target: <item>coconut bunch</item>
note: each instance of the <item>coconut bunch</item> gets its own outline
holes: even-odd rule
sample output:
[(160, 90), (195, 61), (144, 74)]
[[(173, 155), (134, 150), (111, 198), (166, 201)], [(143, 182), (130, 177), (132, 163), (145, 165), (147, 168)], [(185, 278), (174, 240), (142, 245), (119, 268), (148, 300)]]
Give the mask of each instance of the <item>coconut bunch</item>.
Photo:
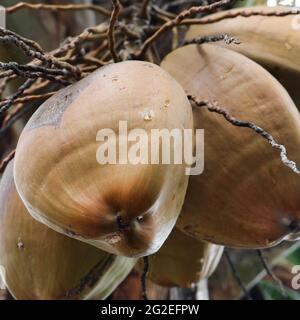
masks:
[[(19, 77), (26, 79), (15, 94), (3, 97), (0, 104), (1, 124), (1, 141), (5, 141), (12, 126), (22, 115), (33, 113), (18, 139), (17, 148), (8, 154), (1, 163), (2, 176), (0, 194), (0, 263), (4, 282), (16, 299), (103, 299), (113, 292), (137, 263), (144, 285), (146, 276), (154, 283), (166, 287), (180, 286), (190, 288), (211, 275), (217, 266), (225, 246), (254, 249), (271, 247), (285, 239), (296, 240), (300, 229), (299, 170), (300, 120), (293, 91), (287, 84), (288, 91), (276, 78), (290, 80), (290, 73), (297, 77), (297, 37), (287, 27), (274, 31), (271, 21), (289, 21), (299, 13), (297, 9), (283, 8), (253, 8), (209, 14), (230, 4), (231, 0), (221, 0), (211, 4), (192, 7), (178, 13), (166, 7), (160, 8), (148, 1), (123, 5), (113, 0), (111, 10), (94, 5), (37, 7), (33, 5), (28, 9), (93, 10), (107, 17), (101, 24), (84, 30), (80, 35), (68, 39), (58, 48), (47, 54), (36, 42), (4, 29), (0, 32), (33, 60), (28, 64), (2, 63), (2, 93), (9, 82)], [(185, 163), (161, 163), (162, 140), (158, 140), (156, 150), (151, 154), (158, 163), (147, 162), (136, 149), (134, 164), (125, 157), (122, 146), (127, 145), (127, 136), (120, 134), (113, 139), (103, 138), (113, 132), (121, 133), (120, 123), (126, 123), (128, 130), (150, 134), (151, 130), (191, 130), (196, 137), (196, 129), (204, 129), (204, 168), (202, 173), (189, 176), (186, 172), (191, 172)], [(99, 146), (107, 147), (106, 162), (98, 162), (103, 155)], [(8, 9), (11, 14), (27, 5)], [(131, 139), (127, 147), (132, 150), (136, 141)], [(116, 158), (110, 157), (109, 150), (117, 150)], [(170, 152), (176, 152), (176, 146), (171, 144)], [(255, 37), (249, 33), (256, 28)], [(199, 146), (194, 142), (195, 153)]]

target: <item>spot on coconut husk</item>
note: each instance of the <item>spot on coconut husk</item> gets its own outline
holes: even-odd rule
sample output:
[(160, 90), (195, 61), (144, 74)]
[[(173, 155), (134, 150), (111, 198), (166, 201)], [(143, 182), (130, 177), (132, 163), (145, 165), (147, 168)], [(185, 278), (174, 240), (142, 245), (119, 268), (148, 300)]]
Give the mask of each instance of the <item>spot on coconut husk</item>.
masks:
[(21, 238), (18, 238), (17, 247), (19, 249), (24, 249), (24, 246), (25, 248), (23, 241), (22, 243)]
[(291, 43), (290, 45), (287, 41), (284, 45), (286, 49), (290, 51), (290, 49), (291, 51), (293, 47), (291, 45)]
[(121, 236), (118, 234), (113, 234), (111, 235), (107, 235), (109, 236), (105, 237), (105, 241), (106, 241), (111, 245), (113, 245), (121, 241)]
[(163, 105), (164, 108), (168, 108), (170, 104), (170, 100), (168, 99), (166, 99), (164, 103), (164, 107)]
[(142, 112), (141, 113), (141, 114), (144, 120), (147, 121), (151, 121), (153, 119), (154, 115), (154, 111), (152, 110), (146, 110)]
[(154, 68), (154, 66), (150, 64), (146, 63), (143, 65), (149, 68)]

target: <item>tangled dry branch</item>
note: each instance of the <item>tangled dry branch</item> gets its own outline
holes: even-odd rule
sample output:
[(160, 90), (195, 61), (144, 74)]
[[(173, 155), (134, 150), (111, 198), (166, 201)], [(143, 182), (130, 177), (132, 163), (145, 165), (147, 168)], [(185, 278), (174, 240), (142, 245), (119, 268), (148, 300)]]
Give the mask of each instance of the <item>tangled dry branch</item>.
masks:
[[(87, 75), (105, 64), (120, 61), (122, 56), (126, 59), (141, 58), (154, 62), (159, 62), (161, 58), (154, 43), (169, 30), (175, 27), (193, 24), (211, 23), (219, 20), (231, 18), (239, 15), (245, 17), (255, 15), (278, 16), (300, 14), (300, 9), (288, 9), (283, 12), (272, 10), (265, 11), (260, 9), (242, 12), (226, 11), (216, 18), (212, 18), (208, 15), (201, 18), (194, 17), (200, 14), (206, 14), (231, 4), (235, 0), (223, 0), (215, 1), (206, 5), (200, 5), (194, 6), (177, 14), (171, 11), (170, 7), (159, 7), (148, 0), (144, 0), (141, 4), (122, 8), (118, 0), (112, 0), (112, 11), (108, 10), (98, 5), (55, 5), (19, 3), (5, 10), (10, 14), (22, 9), (60, 11), (93, 10), (107, 18), (103, 23), (97, 26), (87, 28), (79, 35), (68, 39), (58, 48), (49, 53), (44, 52), (38, 43), (5, 29), (0, 28), (0, 44), (11, 44), (22, 50), (24, 54), (34, 59), (29, 64), (23, 65), (13, 62), (0, 64), (1, 71), (0, 76), (0, 92), (1, 96), (9, 83), (17, 78), (26, 78), (25, 82), (20, 86), (16, 92), (9, 96), (3, 97), (0, 103), (0, 138), (4, 136), (9, 128), (25, 113), (29, 111), (34, 106), (34, 102), (43, 101), (54, 94), (51, 84), (55, 83), (57, 90)], [(295, 163), (289, 160), (284, 146), (277, 144), (271, 136), (262, 129), (253, 124), (236, 120), (223, 110), (211, 104), (207, 104), (208, 109), (212, 112), (220, 113), (233, 124), (250, 128), (258, 133), (274, 147), (279, 149), (282, 162), (295, 172), (299, 173)], [(238, 44), (238, 39), (225, 34), (199, 38), (184, 42), (183, 45), (193, 43), (200, 44), (208, 42), (221, 41)], [(1, 162), (1, 168), (5, 168), (6, 158)], [(172, 35), (178, 37), (176, 32)], [(190, 5), (196, 2), (190, 1)], [(134, 24), (138, 21), (138, 27)], [(181, 5), (180, 0), (177, 5)]]
[(65, 4), (67, 5), (62, 4), (58, 5), (59, 4), (41, 4), (43, 3), (36, 4), (32, 4), (25, 2), (20, 2), (10, 7), (6, 8), (6, 13), (13, 13), (19, 10), (24, 8), (28, 9), (39, 10), (48, 10), (56, 12), (57, 11), (66, 11), (87, 10), (92, 10), (108, 16), (110, 15), (110, 11), (104, 8), (99, 5), (85, 4)]
[(225, 6), (230, 4), (234, 2), (234, 0), (221, 0), (211, 4), (194, 7), (192, 7), (189, 9), (182, 12), (173, 19), (168, 21), (161, 26), (157, 31), (144, 42), (140, 50), (136, 56), (138, 58), (142, 57), (146, 52), (151, 44), (156, 40), (167, 30), (179, 25), (183, 20), (191, 16), (195, 16), (197, 14), (206, 12), (210, 12), (217, 9)]
[(115, 62), (119, 62), (120, 60), (120, 58), (119, 58), (115, 48), (115, 41), (114, 28), (120, 12), (120, 4), (118, 0), (112, 0), (113, 8), (110, 19), (108, 31), (108, 38), (109, 48), (114, 61)]
[(231, 35), (226, 34), (222, 34), (220, 35), (216, 35), (199, 37), (189, 40), (184, 41), (182, 45), (196, 44), (200, 45), (206, 43), (216, 42), (223, 41), (227, 44), (231, 44), (231, 43), (235, 44), (239, 44), (241, 43), (238, 38), (234, 37), (229, 36)]
[[(97, 26), (87, 28), (79, 35), (65, 40), (60, 47), (49, 53), (45, 53), (38, 43), (5, 29), (0, 28), (0, 43), (13, 45), (22, 50), (24, 54), (33, 59), (28, 65), (22, 65), (16, 62), (0, 63), (0, 95), (2, 96), (8, 84), (17, 78), (26, 78), (23, 83), (12, 95), (2, 97), (0, 104), (0, 138), (4, 138), (7, 132), (18, 119), (35, 106), (34, 102), (41, 102), (54, 95), (57, 90), (84, 77), (98, 68), (110, 63), (132, 58), (143, 59), (153, 62), (160, 61), (160, 56), (154, 44), (170, 30), (174, 30), (178, 27), (196, 24), (206, 24), (240, 16), (245, 18), (256, 15), (267, 16), (278, 16), (295, 15), (300, 13), (300, 9), (287, 9), (283, 12), (275, 10), (264, 11), (260, 9), (240, 11), (228, 11), (213, 17), (207, 16), (194, 18), (199, 14), (206, 14), (233, 3), (235, 0), (220, 0), (204, 5), (196, 5), (178, 14), (170, 10), (174, 7), (182, 5), (199, 3), (203, 1), (174, 1), (160, 8), (149, 0), (142, 0), (141, 5), (123, 8), (118, 0), (112, 0), (112, 11), (98, 5), (79, 4), (63, 5), (31, 4), (22, 2), (5, 9), (9, 15), (22, 9), (37, 10), (61, 11), (92, 10), (104, 16), (106, 21)], [(208, 101), (201, 101), (197, 97), (191, 95), (187, 97), (199, 107), (205, 107), (211, 112), (218, 113), (235, 126), (249, 128), (258, 134), (280, 152), (281, 161), (296, 173), (300, 173), (295, 163), (288, 159), (285, 147), (277, 143), (271, 135), (253, 123), (236, 119), (224, 109), (215, 104)], [(210, 42), (223, 41), (228, 44), (239, 44), (239, 40), (226, 34), (196, 38), (182, 43), (182, 45), (195, 44), (199, 45)], [(68, 298), (78, 291), (84, 290), (85, 286), (97, 276), (104, 266), (96, 266), (80, 284), (67, 293)], [(229, 253), (225, 250), (225, 256), (237, 281), (247, 297), (251, 298), (230, 258)], [(144, 260), (144, 271), (141, 278), (143, 298), (147, 299), (146, 280), (149, 268), (147, 256)], [(14, 149), (0, 161), (0, 173), (2, 173), (9, 162), (15, 155)], [(173, 38), (178, 37), (178, 32), (173, 32)], [(172, 42), (177, 44), (178, 40)], [(51, 86), (56, 85), (55, 89)]]
[(300, 14), (300, 9), (296, 8), (290, 8), (292, 9), (287, 8), (283, 11), (275, 10), (277, 9), (271, 10), (258, 9), (254, 9), (242, 11), (232, 11), (230, 10), (222, 12), (222, 14), (216, 16), (210, 17), (209, 16), (197, 19), (186, 19), (180, 23), (184, 25), (208, 24), (218, 22), (222, 20), (234, 18), (238, 17), (238, 16), (246, 18), (253, 16), (267, 16), (272, 17), (270, 16), (283, 17), (289, 15), (296, 15)]

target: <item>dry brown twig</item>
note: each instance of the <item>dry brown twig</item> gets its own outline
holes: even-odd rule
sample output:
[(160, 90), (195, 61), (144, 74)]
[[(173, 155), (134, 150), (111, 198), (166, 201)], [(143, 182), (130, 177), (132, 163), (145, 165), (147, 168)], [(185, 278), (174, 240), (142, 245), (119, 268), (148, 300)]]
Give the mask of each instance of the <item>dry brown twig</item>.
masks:
[(237, 45), (241, 43), (238, 38), (230, 36), (231, 35), (225, 34), (219, 34), (221, 35), (206, 36), (194, 38), (190, 40), (185, 40), (182, 45), (183, 46), (191, 44), (201, 44), (215, 42), (223, 41), (227, 44), (232, 44), (232, 43)]
[(1, 27), (0, 30), (0, 35), (3, 36), (12, 36), (25, 43), (30, 47), (35, 50), (41, 53), (43, 53), (43, 51), (39, 44), (34, 41), (21, 36), (12, 31), (6, 29)]
[(14, 158), (16, 150), (15, 149), (12, 151), (1, 161), (0, 166), (0, 174), (4, 172), (5, 169), (9, 162)]
[(187, 96), (189, 100), (190, 100), (198, 107), (206, 107), (210, 111), (221, 115), (230, 123), (235, 126), (240, 127), (248, 128), (252, 130), (258, 134), (263, 138), (274, 148), (278, 149), (280, 152), (280, 156), (282, 163), (288, 167), (297, 174), (300, 174), (300, 173), (295, 162), (288, 159), (287, 154), (286, 148), (282, 145), (277, 143), (271, 134), (267, 132), (262, 128), (250, 122), (246, 121), (238, 120), (228, 112), (225, 108), (218, 106), (218, 104), (206, 100), (202, 100), (193, 95), (188, 94)]
[(289, 15), (296, 15), (300, 14), (300, 9), (298, 8), (293, 8), (291, 9), (287, 8), (284, 11), (272, 10), (255, 9), (244, 11), (234, 11), (230, 10), (222, 12), (222, 14), (215, 16), (211, 17), (209, 16), (197, 19), (186, 19), (181, 22), (181, 25), (187, 25), (208, 24), (218, 22), (222, 20), (234, 18), (239, 16), (245, 18), (253, 16), (263, 16), (272, 17), (270, 16), (283, 17)]
[[(71, 74), (78, 79), (79, 74), (81, 77), (79, 68), (68, 63), (61, 57), (59, 59), (54, 56), (57, 55), (61, 56), (63, 52), (67, 52), (71, 51), (82, 41), (88, 39), (90, 34), (97, 34), (102, 32), (106, 29), (102, 26), (98, 26), (96, 27), (87, 29), (80, 35), (72, 39), (69, 43), (62, 45), (62, 47), (48, 54), (40, 54), (30, 48), (27, 44), (28, 42), (26, 38), (22, 38), (18, 43), (18, 47), (22, 48), (36, 58), (39, 58), (41, 63), (55, 67), (56, 66), (60, 71), (60, 73), (66, 75), (64, 70), (69, 70), (70, 74)], [(5, 98), (1, 103), (1, 113), (20, 101), (19, 99), (21, 95), (31, 94), (49, 85), (50, 81), (57, 81), (65, 85), (69, 83), (61, 79), (44, 76), (38, 73), (26, 74), (22, 74), (22, 70), (18, 70), (19, 65), (11, 64), (13, 65), (2, 65), (5, 67), (15, 68), (19, 72), (19, 76), (29, 76), (35, 79), (43, 77), (45, 78), (44, 84), (35, 86), (34, 81), (29, 84), (27, 81), (25, 91), (21, 86), (16, 93), (9, 98)], [(1, 94), (9, 80), (15, 78), (13, 69), (0, 73), (0, 77), (6, 78), (2, 81), (1, 88)], [(34, 60), (31, 63), (25, 66), (21, 67), (21, 69), (40, 68), (38, 61)], [(18, 41), (18, 37), (15, 37), (15, 34), (9, 31), (7, 32), (2, 30), (2, 34), (8, 34), (10, 37), (14, 37), (14, 41)], [(18, 108), (19, 112), (23, 108)], [(33, 86), (32, 90), (28, 89)], [(50, 73), (54, 73), (52, 72), (50, 68)], [(32, 63), (37, 63), (37, 65)]]
[[(124, 38), (138, 38), (138, 34), (133, 33), (123, 21), (118, 23), (121, 7), (118, 0), (112, 0), (113, 8), (111, 12), (96, 5), (52, 5), (20, 3), (7, 9), (7, 13), (12, 13), (23, 8), (38, 10), (64, 11), (69, 10), (94, 10), (106, 15), (110, 20), (98, 26), (86, 29), (78, 36), (68, 39), (61, 47), (48, 54), (44, 53), (38, 44), (31, 40), (20, 36), (4, 29), (0, 29), (0, 41), (12, 43), (22, 49), (25, 54), (35, 59), (28, 66), (10, 65), (1, 65), (5, 68), (14, 68), (1, 73), (4, 78), (1, 84), (1, 92), (3, 92), (6, 83), (15, 77), (14, 73), (16, 70), (19, 76), (28, 71), (33, 72), (30, 79), (23, 84), (15, 94), (3, 100), (0, 105), (2, 114), (12, 106), (17, 105), (15, 109), (6, 116), (0, 132), (15, 121), (19, 113), (24, 112), (25, 103), (52, 96), (52, 91), (47, 93), (47, 89), (53, 80), (59, 80), (58, 76), (62, 77), (61, 81), (67, 83), (70, 76), (78, 79), (111, 61), (110, 57), (116, 62), (120, 61), (119, 53), (124, 47)], [(152, 26), (153, 32), (143, 43), (134, 57), (141, 59), (150, 48), (152, 54), (148, 56), (154, 57), (153, 44), (165, 31), (181, 25), (196, 23), (206, 23), (215, 22), (209, 17), (198, 19), (188, 19), (199, 13), (210, 12), (229, 4), (235, 0), (220, 0), (207, 5), (196, 6), (182, 12), (176, 16), (172, 13), (167, 12), (151, 4), (149, 0), (144, 0), (141, 6), (136, 6), (141, 16), (146, 16), (150, 4), (152, 8), (151, 15), (157, 14), (162, 15), (165, 22), (160, 26)], [(298, 173), (298, 170), (295, 163), (287, 159), (286, 151), (284, 147), (276, 143), (273, 138), (260, 128), (250, 123), (241, 122), (233, 118), (223, 109), (206, 101), (205, 106), (212, 112), (216, 112), (222, 115), (233, 124), (250, 128), (258, 133), (274, 147), (279, 149), (283, 163)], [(259, 10), (248, 13), (242, 12), (237, 13), (225, 12), (220, 19), (232, 18), (238, 15), (245, 16), (257, 15), (280, 16), (300, 13), (299, 9), (288, 9), (284, 12), (271, 11), (265, 12)], [(219, 35), (203, 38), (198, 38), (183, 44), (194, 43), (201, 43), (224, 40), (229, 43), (238, 43), (237, 39), (224, 35)], [(87, 42), (92, 43), (92, 50), (86, 53), (81, 52)], [(115, 41), (115, 37), (121, 29), (125, 36)], [(60, 68), (60, 75), (56, 73)], [(57, 79), (50, 79), (53, 75)], [(40, 89), (45, 90), (39, 94)]]
[(143, 0), (141, 7), (141, 9), (139, 15), (142, 18), (147, 18), (147, 12), (148, 8), (151, 4), (151, 0)]
[(22, 95), (26, 89), (27, 89), (34, 83), (36, 79), (28, 79), (20, 86), (16, 92), (9, 97), (5, 103), (1, 105), (0, 110), (0, 117), (13, 105), (14, 101)]
[(115, 48), (115, 38), (114, 31), (115, 25), (119, 15), (120, 11), (120, 5), (119, 0), (112, 0), (113, 8), (110, 19), (109, 26), (107, 34), (109, 46), (110, 51), (114, 62), (119, 62), (120, 60)]
[(247, 300), (252, 300), (251, 294), (250, 293), (245, 286), (242, 280), (239, 272), (235, 266), (234, 262), (232, 260), (227, 248), (225, 248), (224, 252), (224, 256), (232, 272), (233, 276), (236, 281), (238, 285), (242, 290), (245, 298), (247, 298)]
[[(28, 102), (29, 102), (42, 99), (46, 99), (50, 97), (56, 93), (56, 92), (52, 91), (54, 92), (49, 92), (44, 94), (34, 95), (26, 95), (26, 96), (15, 99), (15, 104), (23, 103)], [(7, 100), (2, 100), (2, 102), (7, 102)], [(3, 123), (4, 125), (6, 121), (4, 119)]]
[(13, 44), (17, 47), (21, 49), (24, 53), (30, 57), (40, 60), (48, 65), (58, 67), (58, 68), (67, 70), (76, 79), (80, 78), (80, 73), (77, 68), (65, 62), (57, 60), (53, 55), (44, 53), (40, 46), (35, 42), (29, 39), (22, 37), (15, 33), (11, 31), (7, 30), (3, 28), (0, 28), (0, 42)]
[(176, 16), (176, 15), (168, 11), (166, 11), (156, 5), (152, 5), (152, 7), (153, 11), (165, 17), (166, 18), (170, 19), (174, 19)]
[(265, 256), (264, 255), (263, 250), (257, 250), (257, 253), (260, 260), (267, 274), (271, 277), (274, 282), (278, 284), (280, 288), (283, 295), (286, 296), (286, 291), (282, 282), (275, 274), (272, 270), (272, 269), (267, 260)]
[(98, 5), (86, 4), (68, 4), (64, 5), (64, 4), (60, 5), (56, 4), (41, 4), (43, 3), (33, 4), (24, 2), (20, 2), (15, 5), (6, 8), (6, 13), (10, 14), (15, 12), (21, 9), (44, 10), (55, 11), (53, 12), (60, 11), (68, 11), (87, 10), (91, 10), (105, 15), (108, 16), (110, 15), (110, 11)]
[(188, 10), (185, 10), (178, 15), (173, 19), (168, 21), (162, 25), (159, 29), (144, 42), (140, 50), (136, 55), (137, 59), (143, 56), (148, 49), (151, 44), (156, 40), (166, 31), (176, 26), (180, 25), (183, 20), (189, 17), (197, 14), (206, 12), (210, 12), (224, 6), (234, 2), (236, 0), (221, 0), (211, 4), (202, 6), (192, 7)]
[[(89, 36), (91, 34), (98, 34), (105, 31), (105, 27), (100, 25), (92, 28), (87, 28), (83, 33), (78, 36), (73, 38), (69, 43), (65, 44), (60, 48), (55, 50), (51, 53), (44, 53), (35, 42), (25, 38), (5, 29), (0, 29), (0, 33), (4, 37), (8, 37), (5, 41), (9, 38), (12, 41), (28, 55), (34, 57), (40, 61), (34, 60), (25, 66), (20, 66), (16, 64), (2, 65), (4, 67), (8, 69), (15, 69), (6, 71), (0, 73), (0, 78), (5, 78), (1, 84), (1, 94), (9, 80), (15, 77), (14, 71), (19, 74), (17, 75), (36, 79), (45, 77), (45, 84), (49, 84), (49, 80), (58, 82), (64, 85), (68, 85), (70, 83), (63, 79), (55, 78), (50, 74), (54, 72), (49, 70), (50, 75), (46, 76), (41, 73), (32, 71), (32, 73), (21, 72), (31, 68), (42, 68), (39, 63), (44, 63), (53, 67), (57, 67), (60, 71), (61, 74), (67, 76), (66, 71), (68, 71), (70, 75), (77, 79), (82, 77), (81, 72), (77, 66), (74, 66), (65, 61), (60, 57), (59, 59), (54, 56), (60, 55), (64, 52), (72, 51), (81, 41), (85, 41)], [(25, 92), (22, 85), (18, 91), (9, 98), (5, 98), (2, 102), (1, 113), (2, 113), (13, 105), (20, 96), (24, 94), (28, 94), (27, 90), (33, 85), (35, 81), (29, 85), (29, 81), (26, 84)], [(39, 89), (41, 87), (35, 87), (31, 92)]]

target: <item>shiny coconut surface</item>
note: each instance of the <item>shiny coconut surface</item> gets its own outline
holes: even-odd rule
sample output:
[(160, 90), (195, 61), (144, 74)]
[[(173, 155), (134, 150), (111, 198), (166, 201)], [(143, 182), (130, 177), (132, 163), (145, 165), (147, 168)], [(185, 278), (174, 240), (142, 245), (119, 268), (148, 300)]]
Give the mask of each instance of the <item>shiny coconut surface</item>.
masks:
[[(225, 121), (222, 116), (210, 112), (206, 109), (194, 107), (194, 127), (205, 130), (205, 168), (203, 174), (190, 177), (189, 185), (182, 212), (178, 220), (178, 226), (181, 230), (198, 239), (235, 247), (254, 248), (269, 247), (279, 242), (293, 232), (299, 232), (300, 212), (300, 177), (280, 162), (279, 152), (253, 131), (246, 128), (239, 128)], [(163, 60), (162, 67), (178, 80), (187, 92), (197, 96), (201, 99), (215, 102), (236, 118), (254, 123), (266, 130), (278, 141), (286, 146), (289, 157), (300, 164), (300, 116), (292, 100), (284, 88), (266, 71), (259, 65), (242, 55), (228, 49), (212, 45), (189, 45), (172, 52)]]
[[(202, 279), (208, 278), (215, 270), (221, 258), (224, 247), (205, 242), (200, 241), (185, 234), (175, 227), (166, 241), (157, 253), (149, 257), (149, 269), (148, 278), (155, 283), (163, 286), (172, 287), (176, 286), (189, 288), (196, 284)], [(141, 271), (143, 270), (144, 262), (140, 260), (138, 265)]]
[[(279, 13), (283, 13), (291, 8), (280, 6), (274, 7), (260, 6), (254, 6), (256, 7), (238, 8), (224, 11), (210, 15), (210, 19), (216, 21), (211, 23), (191, 26), (185, 37), (189, 40), (198, 37), (226, 33), (239, 39), (240, 45), (228, 45), (223, 42), (216, 43), (217, 45), (222, 46), (240, 53), (250, 58), (264, 67), (284, 86), (291, 96), (297, 107), (300, 108), (300, 95), (298, 85), (298, 81), (300, 73), (300, 45), (299, 20), (297, 15), (288, 15), (280, 17), (272, 16), (253, 15), (247, 17), (239, 16), (240, 12), (246, 15), (262, 11), (266, 14), (275, 10)], [(236, 17), (223, 19), (230, 14)], [(218, 21), (215, 20), (222, 19)]]
[[(103, 67), (77, 83), (59, 92), (43, 104), (28, 122), (20, 138), (17, 148), (15, 162), (15, 178), (16, 186), (27, 208), (33, 217), (41, 222), (62, 233), (94, 245), (109, 252), (126, 256), (143, 256), (156, 252), (170, 233), (180, 212), (187, 187), (188, 177), (185, 173), (186, 164), (119, 164), (99, 164), (96, 157), (100, 142), (96, 141), (97, 133), (100, 129), (108, 129), (119, 133), (119, 121), (127, 121), (128, 130), (142, 129), (149, 133), (153, 129), (191, 129), (193, 125), (192, 109), (183, 89), (171, 76), (158, 66), (147, 62), (128, 61)], [(117, 143), (124, 144), (124, 137), (117, 137)], [(161, 148), (160, 144), (156, 156)]]
[(28, 300), (60, 300), (69, 299), (73, 300), (82, 299), (103, 299), (110, 295), (119, 284), (124, 280), (135, 264), (135, 259), (114, 256), (94, 247), (55, 232), (32, 218), (26, 209), (16, 191), (13, 179), (13, 163), (11, 162), (6, 169), (0, 184), (0, 257), (1, 275), (7, 287), (15, 299)]

